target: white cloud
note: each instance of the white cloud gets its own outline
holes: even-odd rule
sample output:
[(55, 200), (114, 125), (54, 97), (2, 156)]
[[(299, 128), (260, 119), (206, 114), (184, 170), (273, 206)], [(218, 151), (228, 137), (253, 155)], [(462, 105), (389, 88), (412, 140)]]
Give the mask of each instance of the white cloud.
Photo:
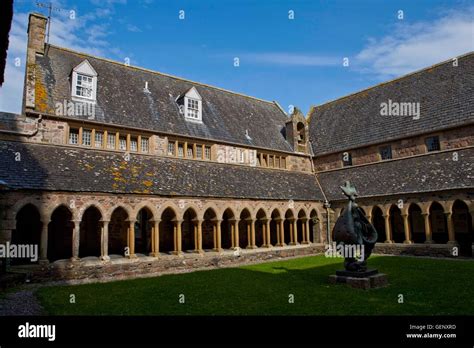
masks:
[(142, 32), (142, 30), (138, 27), (132, 24), (128, 24), (127, 26), (127, 30), (131, 32)]
[(316, 55), (299, 54), (283, 52), (268, 52), (264, 53), (241, 54), (240, 59), (243, 64), (246, 60), (251, 63), (255, 63), (276, 65), (295, 66), (331, 66), (340, 65), (342, 61), (341, 58), (328, 56)]
[(412, 24), (399, 23), (394, 29), (394, 33), (379, 39), (370, 39), (365, 48), (356, 55), (355, 63), (361, 71), (372, 73), (382, 78), (398, 76), (420, 69), (474, 50), (474, 26), (473, 22), (474, 6), (463, 11), (451, 11), (446, 13), (440, 18), (432, 22), (419, 22)]

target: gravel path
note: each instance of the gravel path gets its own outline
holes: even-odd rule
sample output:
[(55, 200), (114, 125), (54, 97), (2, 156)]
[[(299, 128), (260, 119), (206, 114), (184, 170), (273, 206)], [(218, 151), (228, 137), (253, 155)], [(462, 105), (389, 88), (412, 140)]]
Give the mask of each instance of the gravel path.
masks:
[(9, 293), (4, 298), (0, 298), (0, 316), (25, 315), (43, 315), (44, 311), (42, 307), (37, 299), (35, 295), (35, 290), (29, 289), (25, 290), (20, 290), (15, 292)]

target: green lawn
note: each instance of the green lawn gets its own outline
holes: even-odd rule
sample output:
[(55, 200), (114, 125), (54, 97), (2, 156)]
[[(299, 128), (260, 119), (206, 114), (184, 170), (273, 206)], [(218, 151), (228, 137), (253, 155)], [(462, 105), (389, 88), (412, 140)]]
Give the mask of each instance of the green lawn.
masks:
[[(328, 285), (328, 276), (341, 268), (341, 259), (329, 259), (322, 256), (314, 256), (229, 269), (223, 269), (99, 284), (47, 287), (38, 290), (38, 297), (48, 313), (56, 315), (359, 315), (402, 314), (433, 315), (474, 314), (474, 261), (429, 259), (406, 257), (374, 256), (369, 261), (369, 265), (388, 275), (390, 287), (366, 291), (350, 288), (344, 285)], [(69, 301), (71, 293), (75, 295), (76, 303), (71, 305)], [(185, 304), (179, 303), (179, 294), (185, 294)], [(404, 304), (398, 303), (399, 294), (404, 295)], [(294, 303), (289, 303), (289, 294), (294, 294)]]

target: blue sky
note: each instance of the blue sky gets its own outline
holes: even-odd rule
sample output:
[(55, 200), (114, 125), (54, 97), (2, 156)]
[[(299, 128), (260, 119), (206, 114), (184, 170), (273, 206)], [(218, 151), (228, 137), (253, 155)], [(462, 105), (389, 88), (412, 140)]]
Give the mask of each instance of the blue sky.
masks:
[[(474, 1), (458, 0), (443, 1), (439, 0), (374, 0), (346, 1), (316, 0), (309, 1), (287, 0), (245, 0), (239, 1), (223, 0), (166, 1), (158, 0), (57, 0), (52, 5), (63, 10), (53, 12), (50, 43), (119, 61), (129, 58), (131, 64), (205, 83), (268, 100), (275, 100), (287, 111), (290, 104), (297, 106), (306, 114), (311, 107), (467, 52), (474, 50)], [(0, 90), (0, 111), (20, 112), (26, 44), (26, 33), (28, 13), (33, 11), (45, 13), (44, 9), (38, 8), (33, 0), (15, 0), (14, 8), (15, 12), (10, 38), (5, 84)], [(349, 58), (349, 66), (343, 67), (344, 57)], [(240, 66), (234, 67), (234, 58), (239, 58)], [(294, 11), (294, 19), (289, 19), (289, 11)], [(180, 10), (184, 11), (184, 19), (179, 18)], [(403, 19), (399, 19), (399, 10), (403, 11)], [(71, 10), (75, 11), (74, 19), (70, 18)]]

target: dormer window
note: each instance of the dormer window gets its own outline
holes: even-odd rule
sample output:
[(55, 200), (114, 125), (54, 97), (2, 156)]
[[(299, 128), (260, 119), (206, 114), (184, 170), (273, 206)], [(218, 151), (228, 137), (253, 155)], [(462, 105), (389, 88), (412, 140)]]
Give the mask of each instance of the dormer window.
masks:
[(91, 65), (87, 60), (85, 60), (74, 68), (72, 74), (72, 84), (71, 89), (72, 99), (78, 101), (96, 102), (97, 78), (97, 74)]
[(195, 87), (191, 87), (185, 94), (178, 97), (176, 101), (180, 109), (180, 113), (184, 114), (185, 120), (189, 121), (198, 122), (202, 122), (202, 99)]

